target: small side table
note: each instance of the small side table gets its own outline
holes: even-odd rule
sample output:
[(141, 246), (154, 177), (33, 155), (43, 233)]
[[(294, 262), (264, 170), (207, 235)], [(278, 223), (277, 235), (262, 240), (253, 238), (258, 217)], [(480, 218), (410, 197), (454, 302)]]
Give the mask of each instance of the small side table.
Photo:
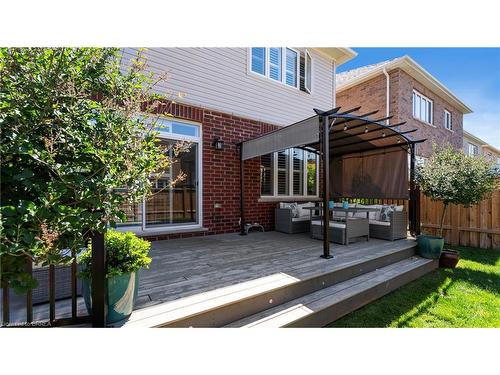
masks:
[(264, 227), (258, 223), (254, 223), (250, 224), (245, 224), (245, 233), (248, 234), (250, 230), (261, 230), (259, 231), (265, 232)]

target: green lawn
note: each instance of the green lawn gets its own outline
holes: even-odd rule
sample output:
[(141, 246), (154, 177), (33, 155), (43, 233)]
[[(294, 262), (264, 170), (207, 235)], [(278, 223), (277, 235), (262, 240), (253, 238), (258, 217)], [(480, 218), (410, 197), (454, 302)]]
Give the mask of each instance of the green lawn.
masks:
[(370, 304), (332, 323), (327, 327), (484, 327), (500, 327), (500, 251), (460, 247), (454, 247), (461, 252), (461, 258), (456, 269), (439, 269), (411, 283), (406, 285)]

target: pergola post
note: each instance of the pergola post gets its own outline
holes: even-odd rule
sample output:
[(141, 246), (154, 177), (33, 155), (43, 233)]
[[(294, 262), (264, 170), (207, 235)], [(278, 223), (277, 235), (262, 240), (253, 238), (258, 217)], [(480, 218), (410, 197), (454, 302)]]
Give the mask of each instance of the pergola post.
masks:
[(324, 112), (320, 118), (322, 123), (322, 136), (323, 152), (321, 153), (322, 157), (322, 174), (323, 180), (322, 179), (323, 200), (323, 254), (320, 256), (325, 259), (329, 259), (333, 257), (330, 253), (329, 228), (329, 204), (330, 198), (329, 175), (329, 129), (329, 115)]
[(415, 178), (416, 154), (416, 143), (410, 143), (410, 200), (409, 205), (410, 233), (415, 236), (420, 234), (420, 193), (416, 185)]
[(246, 235), (245, 226), (245, 216), (244, 195), (244, 187), (245, 189), (244, 180), (244, 168), (243, 151), (243, 147), (241, 143), (239, 146), (240, 147), (239, 151), (240, 155), (240, 235)]

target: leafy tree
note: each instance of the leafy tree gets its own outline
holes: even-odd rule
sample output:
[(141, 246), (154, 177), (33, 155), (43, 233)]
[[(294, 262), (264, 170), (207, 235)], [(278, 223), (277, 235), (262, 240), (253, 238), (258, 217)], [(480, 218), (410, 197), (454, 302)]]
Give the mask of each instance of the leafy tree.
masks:
[[(104, 231), (106, 227), (126, 218), (122, 208), (124, 204), (137, 202), (151, 192), (151, 177), (168, 167), (172, 162), (159, 142), (155, 116), (147, 116), (158, 112), (159, 105), (167, 105), (163, 97), (153, 94), (154, 86), (167, 77), (146, 72), (147, 65), (141, 50), (126, 68), (121, 64), (119, 50), (106, 48), (1, 48), (0, 53), (1, 202), (1, 225), (0, 264), (2, 286), (9, 285), (19, 292), (35, 286), (35, 281), (23, 270), (27, 257), (39, 264), (57, 264), (69, 261), (76, 250), (85, 246), (84, 238), (91, 231)], [(70, 249), (62, 254), (61, 249)], [(183, 148), (178, 146), (177, 153)]]
[(440, 149), (434, 148), (434, 152), (430, 159), (426, 161), (423, 165), (417, 166), (416, 173), (416, 180), (423, 194), (435, 201), (442, 201), (444, 204), (440, 222), (439, 234), (442, 238), (443, 232), (443, 226), (446, 210), (449, 204), (460, 204), (468, 206), (477, 204), (487, 197), (496, 188), (498, 188), (498, 170), (494, 167), (494, 163), (489, 162), (482, 157), (473, 157), (465, 155), (463, 151), (458, 151), (450, 146)]

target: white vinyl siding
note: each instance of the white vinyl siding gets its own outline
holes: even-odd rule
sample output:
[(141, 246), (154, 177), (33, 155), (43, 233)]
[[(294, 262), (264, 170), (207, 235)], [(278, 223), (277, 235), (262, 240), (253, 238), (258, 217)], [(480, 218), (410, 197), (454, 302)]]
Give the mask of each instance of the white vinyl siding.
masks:
[[(299, 121), (314, 114), (312, 108), (331, 108), (333, 104), (333, 61), (316, 50), (309, 49), (313, 62), (313, 94), (307, 94), (280, 83), (251, 72), (250, 48), (151, 48), (144, 51), (150, 70), (156, 73), (168, 72), (169, 76), (168, 80), (157, 85), (154, 89), (160, 93), (172, 95), (176, 101), (222, 112), (229, 113), (246, 118), (283, 126)], [(123, 49), (123, 63), (125, 67), (136, 54), (137, 49)], [(183, 97), (176, 97), (179, 92)]]
[(265, 67), (266, 63), (266, 48), (260, 47), (256, 47), (258, 48), (251, 48), (251, 70), (255, 73), (263, 75), (266, 75)]
[(446, 129), (451, 130), (452, 130), (452, 119), (450, 111), (444, 110), (444, 124)]
[(432, 100), (431, 100), (415, 90), (413, 90), (413, 117), (414, 117), (422, 121), (432, 125), (433, 121), (433, 104)]

